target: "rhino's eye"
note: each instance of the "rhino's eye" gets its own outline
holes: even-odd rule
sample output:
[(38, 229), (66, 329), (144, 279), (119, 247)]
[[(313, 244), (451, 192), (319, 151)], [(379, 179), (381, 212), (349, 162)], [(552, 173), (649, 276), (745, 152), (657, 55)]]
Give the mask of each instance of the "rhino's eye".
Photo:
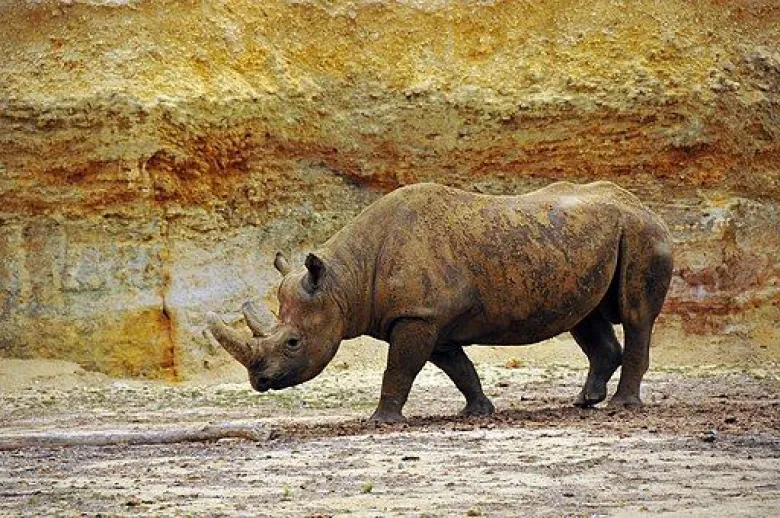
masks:
[(293, 350), (297, 350), (299, 347), (300, 349), (301, 341), (297, 338), (292, 337), (287, 340), (285, 345), (288, 349)]

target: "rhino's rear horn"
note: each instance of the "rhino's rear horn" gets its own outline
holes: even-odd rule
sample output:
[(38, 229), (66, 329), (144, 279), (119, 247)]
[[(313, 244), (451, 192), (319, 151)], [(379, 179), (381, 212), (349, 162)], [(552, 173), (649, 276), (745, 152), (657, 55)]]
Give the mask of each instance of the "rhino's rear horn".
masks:
[(252, 348), (248, 342), (238, 333), (227, 327), (219, 316), (212, 312), (209, 312), (206, 317), (209, 331), (216, 340), (228, 353), (245, 366), (248, 368), (252, 360)]
[(273, 323), (273, 316), (263, 307), (259, 308), (248, 299), (241, 307), (246, 323), (255, 337), (262, 337), (267, 336), (268, 330)]

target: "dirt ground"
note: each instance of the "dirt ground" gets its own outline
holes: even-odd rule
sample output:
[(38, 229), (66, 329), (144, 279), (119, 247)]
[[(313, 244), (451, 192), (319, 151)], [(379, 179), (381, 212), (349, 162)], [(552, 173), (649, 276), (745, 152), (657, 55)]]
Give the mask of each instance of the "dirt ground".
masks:
[(499, 414), (489, 419), (466, 420), (454, 416), (464, 402), (444, 375), (428, 366), (418, 378), (407, 406), (409, 425), (377, 428), (365, 423), (379, 393), (382, 346), (362, 354), (348, 347), (320, 377), (302, 386), (262, 395), (252, 392), (240, 369), (230, 365), (190, 382), (178, 384), (108, 378), (65, 362), (0, 360), (1, 407), (0, 438), (57, 431), (146, 430), (220, 422), (257, 423), (266, 433), (260, 442), (226, 438), (216, 442), (145, 446), (38, 448), (0, 452), (0, 515), (180, 515), (325, 516), (350, 514), (360, 516), (532, 516), (593, 515), (780, 516), (780, 386), (777, 361), (729, 361), (708, 365), (674, 361), (674, 350), (661, 349), (643, 387), (644, 410), (631, 412), (602, 407), (585, 411), (569, 405), (585, 378), (585, 362), (570, 340), (559, 340), (551, 346), (472, 353)]

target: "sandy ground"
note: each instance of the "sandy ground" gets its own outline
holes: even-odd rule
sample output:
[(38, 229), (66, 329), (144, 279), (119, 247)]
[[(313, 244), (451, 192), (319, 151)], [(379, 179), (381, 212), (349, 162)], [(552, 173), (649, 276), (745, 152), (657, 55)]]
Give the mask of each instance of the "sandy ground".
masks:
[(240, 370), (230, 366), (201, 379), (176, 385), (108, 378), (65, 362), (0, 360), (2, 396), (0, 438), (49, 431), (144, 430), (218, 422), (258, 423), (269, 433), (263, 442), (227, 439), (216, 442), (149, 446), (81, 447), (0, 452), (0, 514), (5, 515), (229, 515), (488, 516), (634, 515), (643, 513), (697, 516), (778, 516), (780, 507), (780, 388), (778, 363), (678, 366), (662, 353), (643, 387), (647, 407), (639, 412), (576, 409), (569, 404), (584, 379), (584, 362), (570, 343), (562, 342), (546, 351), (516, 350), (517, 360), (490, 351), (478, 353), (478, 367), (487, 390), (500, 412), (492, 419), (466, 420), (454, 416), (462, 404), (461, 397), (441, 373), (427, 366), (417, 381), (407, 407), (409, 425), (377, 428), (365, 423), (378, 395), (381, 370), (377, 362), (341, 354), (327, 371), (311, 383), (262, 396), (251, 391)]

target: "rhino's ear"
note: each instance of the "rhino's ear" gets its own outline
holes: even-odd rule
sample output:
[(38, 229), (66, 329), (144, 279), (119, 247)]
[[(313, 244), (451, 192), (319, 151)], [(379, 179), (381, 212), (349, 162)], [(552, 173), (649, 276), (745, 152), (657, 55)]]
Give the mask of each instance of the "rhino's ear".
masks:
[(290, 271), (290, 267), (288, 262), (283, 253), (281, 251), (277, 252), (275, 257), (274, 264), (275, 268), (285, 277)]
[(326, 272), (326, 267), (322, 260), (315, 255), (310, 253), (307, 256), (305, 263), (308, 273), (303, 281), (305, 290), (311, 294), (321, 286), (322, 280)]

